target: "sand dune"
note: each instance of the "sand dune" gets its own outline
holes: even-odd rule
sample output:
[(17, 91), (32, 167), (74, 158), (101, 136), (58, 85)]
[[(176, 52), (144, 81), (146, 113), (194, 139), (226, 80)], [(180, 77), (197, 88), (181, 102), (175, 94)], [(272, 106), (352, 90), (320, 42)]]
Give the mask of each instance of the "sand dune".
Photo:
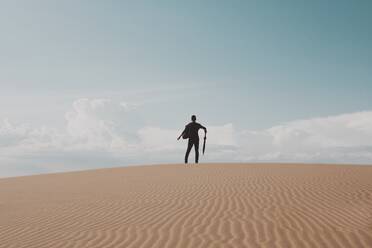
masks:
[(196, 166), (168, 165), (132, 167), (0, 179), (0, 247), (163, 247), (334, 247), (372, 247), (372, 167), (364, 166), (327, 165), (249, 164), (201, 164)]

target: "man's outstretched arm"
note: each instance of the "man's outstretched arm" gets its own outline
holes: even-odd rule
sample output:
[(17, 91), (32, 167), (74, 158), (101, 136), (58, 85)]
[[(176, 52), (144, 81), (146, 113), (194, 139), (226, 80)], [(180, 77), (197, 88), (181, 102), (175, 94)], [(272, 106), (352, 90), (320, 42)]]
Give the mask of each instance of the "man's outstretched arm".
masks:
[(186, 131), (186, 127), (181, 134), (177, 139), (178, 140), (183, 136)]

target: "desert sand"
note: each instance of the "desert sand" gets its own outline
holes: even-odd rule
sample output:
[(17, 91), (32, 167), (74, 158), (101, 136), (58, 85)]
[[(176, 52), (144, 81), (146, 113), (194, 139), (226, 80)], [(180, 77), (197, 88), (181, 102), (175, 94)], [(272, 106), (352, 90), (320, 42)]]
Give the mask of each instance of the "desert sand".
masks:
[(225, 247), (372, 247), (372, 166), (333, 165), (269, 164), (215, 164), (183, 165), (177, 164), (115, 168), (0, 179), (0, 247), (78, 247)]

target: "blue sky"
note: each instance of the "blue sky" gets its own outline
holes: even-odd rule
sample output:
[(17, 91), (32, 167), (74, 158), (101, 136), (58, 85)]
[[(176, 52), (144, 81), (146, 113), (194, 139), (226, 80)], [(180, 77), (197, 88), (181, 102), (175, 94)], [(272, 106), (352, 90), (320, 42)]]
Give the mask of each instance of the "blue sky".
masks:
[[(135, 106), (135, 118), (128, 118), (126, 125), (137, 126), (137, 130), (150, 126), (175, 130), (181, 129), (191, 114), (197, 114), (203, 123), (216, 127), (231, 123), (236, 130), (262, 130), (294, 121), (356, 113), (372, 110), (372, 75), (371, 71), (372, 43), (372, 3), (367, 1), (130, 1), (2, 1), (0, 11), (0, 26), (2, 37), (0, 43), (0, 119), (6, 119), (15, 125), (27, 125), (35, 129), (42, 127), (63, 129), (66, 125), (66, 114), (79, 99), (106, 99)], [(139, 157), (132, 160), (139, 163), (144, 160)]]

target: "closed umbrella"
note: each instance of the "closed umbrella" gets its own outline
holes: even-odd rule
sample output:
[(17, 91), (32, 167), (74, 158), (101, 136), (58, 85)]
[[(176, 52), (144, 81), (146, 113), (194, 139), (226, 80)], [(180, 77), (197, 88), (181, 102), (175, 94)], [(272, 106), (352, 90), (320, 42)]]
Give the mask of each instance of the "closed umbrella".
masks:
[(203, 151), (202, 149), (203, 152), (203, 156), (204, 155), (206, 142), (206, 134), (204, 137), (203, 147)]

